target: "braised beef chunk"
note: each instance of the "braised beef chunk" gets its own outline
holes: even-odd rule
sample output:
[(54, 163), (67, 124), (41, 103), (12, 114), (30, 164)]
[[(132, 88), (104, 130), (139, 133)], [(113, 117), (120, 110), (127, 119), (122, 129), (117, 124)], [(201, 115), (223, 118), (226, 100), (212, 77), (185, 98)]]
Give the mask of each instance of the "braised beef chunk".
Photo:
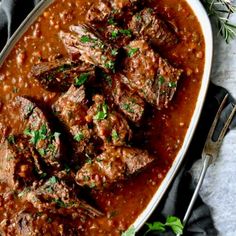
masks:
[(111, 14), (112, 10), (110, 5), (108, 1), (101, 1), (101, 0), (96, 3), (92, 4), (92, 5), (87, 12), (86, 17), (86, 21), (94, 23), (101, 22), (108, 19), (108, 18)]
[(121, 11), (125, 9), (129, 9), (134, 7), (136, 3), (137, 4), (140, 1), (138, 0), (111, 0), (111, 4), (112, 8), (116, 11)]
[(102, 139), (105, 145), (111, 145), (120, 146), (125, 145), (128, 140), (130, 140), (131, 136), (132, 136), (132, 132), (127, 122), (123, 116), (119, 113), (112, 109), (107, 103), (105, 99), (102, 95), (96, 95), (93, 97), (94, 105), (89, 108), (86, 118), (88, 122), (92, 122), (95, 126), (95, 131), (98, 136)]
[(136, 9), (136, 6), (139, 1), (140, 0), (99, 0), (97, 3), (92, 5), (88, 11), (86, 15), (86, 20), (89, 22), (93, 23), (97, 23), (101, 22), (108, 21), (108, 22), (114, 19), (120, 19), (135, 9)]
[(124, 180), (128, 176), (133, 174), (139, 171), (148, 165), (153, 161), (153, 158), (145, 151), (133, 148), (125, 147), (108, 147), (103, 153), (96, 158), (90, 163), (86, 163), (76, 174), (76, 181), (78, 185), (84, 186), (88, 186), (92, 188), (95, 187), (99, 189), (104, 187), (108, 187), (112, 184), (120, 180)]
[(87, 102), (85, 96), (85, 90), (84, 86), (77, 88), (72, 85), (68, 91), (63, 95), (59, 98), (53, 106), (55, 113), (65, 126), (68, 130), (73, 138), (71, 141), (73, 145), (73, 155), (77, 155), (84, 154), (92, 155), (94, 150), (93, 151), (93, 146), (89, 142), (92, 136), (92, 130), (88, 126), (86, 119), (87, 112), (88, 108), (86, 104)]
[(70, 27), (71, 33), (66, 33), (62, 31), (59, 34), (59, 35), (65, 46), (69, 54), (74, 57), (79, 57), (79, 59), (85, 62), (93, 65), (98, 66), (108, 71), (114, 71), (115, 67), (115, 61), (116, 57), (112, 51), (117, 48), (113, 48), (102, 40), (99, 35), (95, 35), (96, 30), (89, 27), (85, 25), (75, 25)]
[(35, 180), (40, 177), (43, 173), (40, 157), (34, 147), (28, 143), (26, 139), (22, 137), (17, 137), (11, 136), (4, 142), (0, 143), (0, 180), (5, 183), (13, 190), (21, 189), (28, 186)]
[[(124, 114), (125, 116), (135, 123), (139, 123), (141, 120), (144, 113), (145, 108), (145, 104), (143, 100), (138, 94), (131, 90), (124, 84), (121, 81), (121, 77), (125, 76), (121, 74), (115, 74), (112, 79), (112, 83), (110, 88), (110, 92), (113, 98), (114, 98), (114, 102)], [(108, 91), (109, 89), (109, 84), (108, 86)]]
[(178, 40), (176, 35), (174, 31), (167, 24), (167, 23), (158, 17), (156, 13), (151, 9), (149, 8), (145, 8), (140, 12), (133, 16), (128, 26), (132, 31), (134, 35), (148, 42), (152, 45), (156, 47), (168, 47), (172, 46), (176, 44)]
[(11, 104), (12, 113), (15, 114), (17, 119), (19, 119), (18, 123), (20, 126), (16, 132), (20, 133), (20, 134), (24, 133), (25, 136), (29, 141), (36, 149), (40, 154), (44, 160), (47, 164), (56, 168), (60, 168), (60, 160), (62, 156), (62, 147), (61, 142), (59, 137), (61, 133), (53, 132), (51, 129), (46, 117), (43, 112), (40, 108), (36, 106), (37, 105), (26, 98), (17, 96)]
[(48, 181), (41, 185), (37, 184), (28, 191), (27, 191), (23, 197), (28, 201), (32, 203), (35, 208), (40, 212), (44, 212), (46, 210), (55, 213), (56, 210), (59, 214), (61, 209), (64, 214), (69, 214), (78, 213), (78, 218), (82, 215), (87, 215), (93, 217), (97, 216), (101, 216), (102, 214), (94, 208), (85, 202), (79, 199), (76, 194), (77, 193), (75, 189), (69, 186), (63, 181), (54, 176), (52, 176)]
[(95, 72), (94, 67), (89, 64), (80, 61), (74, 62), (68, 59), (57, 59), (57, 60), (49, 62), (43, 62), (39, 64), (33, 66), (31, 70), (32, 74), (42, 85), (46, 90), (54, 91), (56, 92), (65, 91), (69, 88), (71, 84), (76, 84), (80, 78), (82, 78), (86, 77), (87, 80), (95, 76)]
[(137, 40), (131, 42), (126, 48), (128, 56), (124, 62), (124, 71), (125, 77), (121, 78), (123, 83), (127, 84), (131, 88), (138, 92), (140, 96), (144, 98), (147, 102), (155, 106), (159, 109), (161, 109), (168, 106), (168, 104), (172, 99), (177, 87), (177, 83), (180, 77), (182, 70), (175, 68), (169, 64), (166, 60), (162, 58), (149, 47), (147, 43), (143, 40)]
[[(117, 48), (119, 48), (123, 47), (128, 44), (131, 40), (132, 36), (132, 33), (130, 29), (125, 29), (113, 24), (114, 25), (108, 25), (106, 28), (106, 30), (98, 31), (102, 33), (100, 33), (104, 38), (104, 39), (112, 45), (116, 45)], [(118, 53), (118, 49), (114, 48), (112, 52), (112, 55), (116, 56)]]

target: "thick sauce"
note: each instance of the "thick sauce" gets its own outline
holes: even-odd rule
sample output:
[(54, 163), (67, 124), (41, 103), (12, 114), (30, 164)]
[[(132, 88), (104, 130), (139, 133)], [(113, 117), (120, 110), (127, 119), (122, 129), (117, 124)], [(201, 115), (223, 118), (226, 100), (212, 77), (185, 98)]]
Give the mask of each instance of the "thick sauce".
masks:
[[(84, 235), (118, 235), (132, 224), (140, 213), (144, 210), (171, 166), (182, 144), (194, 110), (202, 78), (204, 62), (204, 39), (198, 22), (195, 16), (185, 0), (158, 0), (149, 2), (150, 7), (157, 8), (157, 10), (164, 19), (168, 20), (178, 28), (178, 36), (180, 41), (173, 49), (159, 52), (163, 57), (168, 59), (173, 65), (184, 70), (184, 72), (173, 100), (168, 108), (161, 111), (150, 110), (151, 116), (147, 116), (145, 124), (136, 133), (136, 146), (144, 145), (149, 152), (154, 154), (157, 159), (156, 164), (138, 175), (131, 178), (124, 183), (119, 184), (111, 190), (106, 190), (100, 191), (92, 190), (92, 197), (99, 208), (106, 213), (104, 217), (87, 221), (84, 230)], [(14, 122), (14, 117), (11, 116), (11, 112), (5, 109), (5, 104), (17, 95), (25, 95), (33, 97), (37, 100), (42, 101), (50, 107), (61, 94), (46, 91), (40, 85), (30, 74), (31, 67), (40, 61), (60, 54), (67, 55), (64, 47), (58, 37), (59, 30), (68, 30), (69, 25), (81, 23), (85, 21), (85, 13), (94, 0), (56, 0), (37, 20), (28, 31), (16, 45), (7, 59), (0, 69), (0, 109), (1, 113), (0, 120), (6, 124)], [(7, 213), (9, 218), (16, 211), (24, 206), (16, 199), (10, 197), (1, 201), (0, 210), (0, 228), (3, 220)], [(8, 190), (3, 184), (0, 187), (0, 194)], [(59, 235), (54, 227), (54, 234)]]

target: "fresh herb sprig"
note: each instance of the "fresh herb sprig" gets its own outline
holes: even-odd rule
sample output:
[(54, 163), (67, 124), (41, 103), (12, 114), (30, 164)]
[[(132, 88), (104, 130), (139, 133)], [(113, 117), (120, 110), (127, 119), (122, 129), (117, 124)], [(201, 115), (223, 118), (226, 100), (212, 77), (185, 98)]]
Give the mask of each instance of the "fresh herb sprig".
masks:
[[(149, 233), (154, 231), (157, 232), (162, 232), (160, 233), (166, 232), (167, 228), (170, 228), (176, 235), (179, 234), (183, 234), (183, 229), (184, 227), (181, 221), (178, 217), (172, 216), (168, 216), (165, 223), (159, 222), (159, 221), (151, 223), (146, 223), (147, 227), (148, 225), (148, 229), (145, 233), (144, 236), (148, 235)], [(122, 236), (135, 236), (135, 229), (132, 225), (128, 230), (122, 233)]]
[(234, 13), (236, 13), (236, 6), (234, 6), (231, 0), (201, 0), (209, 15), (215, 22), (218, 28), (220, 34), (228, 44), (230, 40), (232, 40), (236, 38), (236, 25), (231, 22), (230, 20), (230, 16)]

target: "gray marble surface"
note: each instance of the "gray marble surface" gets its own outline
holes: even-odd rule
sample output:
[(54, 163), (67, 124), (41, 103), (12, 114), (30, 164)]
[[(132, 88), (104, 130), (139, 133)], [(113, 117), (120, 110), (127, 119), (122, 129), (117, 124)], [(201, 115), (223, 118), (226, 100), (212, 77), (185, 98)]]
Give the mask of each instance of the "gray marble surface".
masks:
[[(204, 202), (209, 205), (215, 225), (218, 231), (220, 236), (236, 236), (236, 130), (231, 130), (226, 136), (223, 142), (218, 158), (214, 164), (210, 166), (207, 173), (202, 187), (200, 191), (200, 194)], [(214, 29), (214, 54), (213, 67), (211, 79), (215, 84), (225, 87), (236, 99), (236, 39), (227, 45), (219, 36), (217, 38), (217, 31)], [(202, 164), (200, 159), (199, 161), (195, 163), (191, 171), (196, 182), (198, 180)], [(234, 16), (233, 20), (236, 24), (236, 16)], [(236, 0), (234, 2), (236, 5)]]

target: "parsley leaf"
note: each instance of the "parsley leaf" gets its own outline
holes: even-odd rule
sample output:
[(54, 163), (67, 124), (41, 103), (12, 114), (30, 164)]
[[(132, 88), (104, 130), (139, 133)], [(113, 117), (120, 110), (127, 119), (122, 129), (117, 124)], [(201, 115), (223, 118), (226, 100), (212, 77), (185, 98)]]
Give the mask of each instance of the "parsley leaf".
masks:
[(119, 139), (119, 135), (116, 130), (113, 130), (112, 133), (112, 139), (116, 141)]
[(109, 60), (105, 63), (105, 67), (109, 69), (114, 70), (115, 68), (115, 62), (111, 60)]
[(117, 25), (117, 24), (114, 20), (114, 18), (110, 18), (109, 20), (108, 18), (108, 24), (111, 25)]
[(24, 132), (24, 134), (31, 137), (30, 142), (35, 145), (41, 140), (45, 140), (47, 138), (46, 133), (47, 135), (47, 128), (45, 124), (43, 124), (39, 130), (30, 130), (28, 127)]
[(159, 81), (161, 85), (164, 84), (165, 80), (165, 79), (161, 74), (159, 77)]
[(135, 230), (134, 226), (130, 226), (132, 227), (128, 227), (130, 228), (124, 232), (123, 232), (121, 236), (135, 236)]
[(92, 118), (95, 120), (102, 120), (107, 118), (108, 114), (108, 105), (104, 102), (101, 107), (98, 111), (97, 114)]
[(118, 54), (118, 50), (116, 49), (112, 49), (111, 52), (112, 55), (115, 56)]
[(76, 86), (80, 86), (85, 83), (88, 79), (89, 75), (89, 73), (82, 73), (82, 74), (78, 76), (80, 77), (76, 77), (75, 80), (75, 84)]
[(171, 81), (171, 82), (168, 83), (168, 86), (171, 88), (176, 88), (177, 86), (176, 82)]
[(84, 134), (81, 132), (80, 132), (74, 136), (74, 141), (75, 139), (78, 143), (79, 142), (84, 139)]
[(120, 29), (119, 31), (120, 33), (125, 35), (129, 37), (131, 37), (132, 36), (131, 31), (130, 29)]
[(178, 217), (172, 216), (168, 216), (165, 223), (159, 222), (149, 223), (145, 224), (148, 226), (148, 229), (145, 234), (146, 236), (149, 232), (154, 231), (165, 232), (167, 227), (171, 228), (172, 231), (176, 234), (183, 234), (183, 229), (184, 227), (181, 221)]
[(89, 36), (85, 35), (84, 35), (80, 38), (80, 42), (84, 43), (91, 42), (91, 38)]
[(13, 135), (9, 135), (7, 138), (8, 143), (11, 144), (15, 144), (15, 136)]
[(52, 176), (48, 181), (49, 183), (53, 185), (57, 183), (58, 181), (58, 179), (54, 176)]
[(122, 108), (128, 112), (130, 113), (134, 113), (134, 111), (131, 106), (133, 105), (130, 103), (124, 103), (123, 105), (122, 103)]
[(170, 227), (175, 234), (182, 234), (183, 232), (183, 225), (180, 220), (180, 219), (174, 216), (168, 216), (166, 222), (166, 224), (165, 225)]
[(132, 57), (135, 53), (139, 51), (139, 48), (129, 48), (128, 55), (130, 57)]
[(111, 38), (114, 39), (118, 37), (119, 33), (119, 31), (117, 30), (115, 30), (111, 32)]

